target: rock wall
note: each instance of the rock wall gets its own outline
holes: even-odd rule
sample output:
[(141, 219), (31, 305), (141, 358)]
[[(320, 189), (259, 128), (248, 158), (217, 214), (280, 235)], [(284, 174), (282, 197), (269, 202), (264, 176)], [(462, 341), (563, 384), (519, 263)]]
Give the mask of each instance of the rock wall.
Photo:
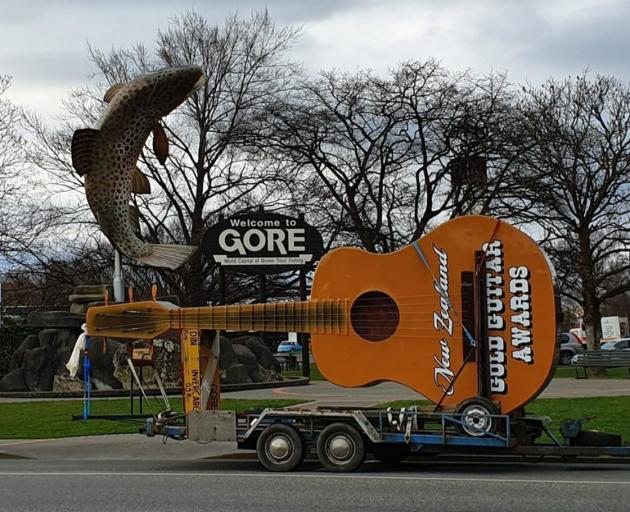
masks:
[[(80, 389), (81, 368), (75, 380), (69, 379), (66, 365), (84, 322), (86, 308), (99, 302), (108, 286), (83, 285), (76, 288), (70, 298), (70, 311), (36, 312), (29, 314), (26, 325), (41, 328), (38, 334), (26, 337), (12, 356), (9, 371), (0, 381), (0, 391), (62, 391)], [(220, 336), (221, 350), (219, 365), (221, 369), (222, 382), (227, 384), (278, 381), (283, 380), (279, 365), (268, 346), (259, 337), (247, 335), (231, 339)], [(129, 389), (131, 372), (122, 355), (127, 353), (125, 344), (117, 340), (96, 338), (90, 351), (92, 366), (92, 376), (95, 389)], [(181, 387), (180, 344), (168, 339), (155, 340), (156, 354), (156, 366), (166, 387)], [(153, 369), (146, 367), (142, 370), (144, 381), (151, 384), (154, 380)]]
[(279, 381), (284, 379), (280, 373), (280, 366), (270, 349), (259, 337), (251, 336), (243, 336), (229, 340), (221, 335), (221, 342), (219, 363), (222, 381), (227, 384), (261, 382)]

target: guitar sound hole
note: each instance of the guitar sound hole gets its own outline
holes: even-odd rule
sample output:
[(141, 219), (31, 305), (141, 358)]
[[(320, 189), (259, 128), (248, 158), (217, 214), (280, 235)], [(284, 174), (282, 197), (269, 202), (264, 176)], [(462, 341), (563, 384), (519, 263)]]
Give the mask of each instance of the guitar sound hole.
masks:
[(397, 328), (399, 323), (399, 310), (394, 300), (386, 294), (381, 292), (372, 291), (363, 294), (356, 299), (351, 308), (350, 314), (352, 326), (358, 335), (367, 340), (377, 342), (386, 340), (393, 335)]

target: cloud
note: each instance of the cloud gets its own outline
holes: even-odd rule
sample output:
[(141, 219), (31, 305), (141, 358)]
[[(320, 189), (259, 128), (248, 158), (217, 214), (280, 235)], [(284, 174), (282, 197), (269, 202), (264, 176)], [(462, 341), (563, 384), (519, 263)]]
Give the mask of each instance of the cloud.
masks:
[(550, 76), (576, 75), (589, 66), (598, 72), (615, 74), (624, 79), (630, 79), (626, 54), (630, 41), (630, 5), (621, 0), (528, 0), (387, 0), (267, 0), (265, 5), (258, 0), (135, 0), (111, 0), (107, 2), (64, 0), (31, 0), (27, 2), (5, 2), (0, 20), (0, 74), (12, 74), (15, 80), (10, 95), (28, 106), (43, 105), (45, 114), (59, 113), (61, 104), (60, 89), (80, 86), (94, 69), (87, 55), (87, 41), (98, 48), (127, 47), (139, 41), (152, 48), (158, 29), (166, 29), (170, 18), (194, 7), (212, 23), (222, 23), (227, 14), (236, 10), (244, 17), (266, 5), (272, 17), (280, 24), (304, 25), (303, 36), (292, 53), (294, 59), (304, 61), (312, 73), (335, 67), (351, 71), (361, 67), (382, 72), (401, 61), (434, 57), (455, 71), (470, 68), (476, 71), (506, 70), (512, 80), (539, 82)]

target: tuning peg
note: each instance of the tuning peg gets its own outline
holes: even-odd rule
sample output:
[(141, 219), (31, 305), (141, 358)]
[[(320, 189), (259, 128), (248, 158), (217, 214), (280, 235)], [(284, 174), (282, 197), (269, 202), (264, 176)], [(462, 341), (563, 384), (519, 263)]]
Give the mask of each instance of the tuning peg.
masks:
[(134, 302), (134, 294), (133, 289), (132, 287), (128, 287), (128, 298), (130, 303), (133, 302)]
[(105, 287), (104, 294), (104, 304), (107, 306), (109, 302), (109, 290), (106, 288)]
[(153, 284), (151, 288), (151, 296), (153, 301), (156, 301), (158, 290), (157, 284)]

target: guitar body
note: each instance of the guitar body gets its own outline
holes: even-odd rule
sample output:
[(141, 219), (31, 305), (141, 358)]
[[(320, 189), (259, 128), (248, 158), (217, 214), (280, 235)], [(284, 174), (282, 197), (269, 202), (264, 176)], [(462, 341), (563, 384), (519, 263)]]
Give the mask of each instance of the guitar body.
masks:
[[(435, 403), (454, 406), (469, 398), (480, 395), (479, 350), (471, 349), (470, 339), (486, 344), (486, 395), (498, 404), (502, 413), (507, 414), (529, 402), (545, 387), (556, 366), (555, 303), (552, 270), (544, 254), (533, 240), (511, 225), (490, 217), (466, 216), (446, 222), (412, 245), (391, 254), (378, 255), (354, 248), (342, 248), (331, 251), (320, 262), (314, 277), (311, 300), (341, 298), (348, 300), (348, 326), (345, 334), (312, 334), (312, 351), (321, 372), (330, 382), (347, 387), (363, 386), (382, 381), (395, 381), (417, 391)], [(475, 282), (475, 252), (483, 249), (486, 253), (477, 269), (486, 273)]]

